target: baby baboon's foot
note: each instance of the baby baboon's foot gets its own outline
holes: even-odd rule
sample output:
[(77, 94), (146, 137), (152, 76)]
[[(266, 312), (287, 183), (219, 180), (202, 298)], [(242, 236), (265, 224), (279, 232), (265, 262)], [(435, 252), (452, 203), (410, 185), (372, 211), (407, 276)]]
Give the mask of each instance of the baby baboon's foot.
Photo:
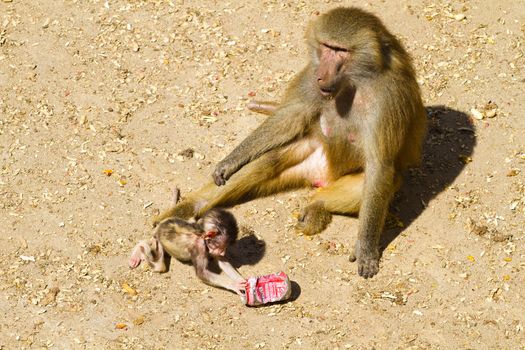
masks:
[(128, 263), (130, 268), (133, 269), (139, 266), (142, 260), (140, 257), (133, 256), (129, 259)]
[(307, 206), (302, 212), (299, 218), (296, 226), (296, 230), (306, 235), (314, 235), (319, 233), (323, 231), (328, 225), (332, 219), (332, 214), (324, 208), (324, 204), (320, 201), (317, 201)]
[(144, 259), (145, 255), (144, 246), (145, 243), (142, 241), (140, 243), (135, 246), (128, 261), (128, 264), (131, 269), (133, 269), (139, 266)]

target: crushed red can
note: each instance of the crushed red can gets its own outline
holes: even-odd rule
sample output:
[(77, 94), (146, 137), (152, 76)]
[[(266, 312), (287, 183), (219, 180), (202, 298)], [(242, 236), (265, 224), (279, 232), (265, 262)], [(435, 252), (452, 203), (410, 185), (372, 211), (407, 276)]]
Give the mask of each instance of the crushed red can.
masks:
[(244, 303), (249, 306), (256, 306), (285, 300), (291, 297), (291, 284), (287, 275), (282, 271), (278, 273), (262, 276), (248, 278), (245, 289), (245, 294), (242, 298)]

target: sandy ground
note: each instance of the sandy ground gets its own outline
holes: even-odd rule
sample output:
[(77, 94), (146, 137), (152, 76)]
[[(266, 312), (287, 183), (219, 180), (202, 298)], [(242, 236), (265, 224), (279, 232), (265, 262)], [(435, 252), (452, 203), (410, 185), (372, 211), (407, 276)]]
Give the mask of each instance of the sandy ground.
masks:
[[(273, 1), (87, 1), (0, 0), (0, 349), (48, 348), (223, 349), (525, 349), (525, 121), (523, 117), (525, 89), (525, 6), (523, 1), (368, 1), (364, 2), (316, 1), (305, 3)], [(215, 165), (265, 118), (247, 111), (246, 102), (253, 97), (277, 101), (288, 81), (307, 62), (303, 34), (306, 23), (318, 12), (343, 4), (360, 6), (379, 15), (413, 55), (430, 121), (422, 167), (410, 172), (390, 211), (403, 222), (403, 227), (386, 230), (382, 243), (384, 250), (379, 275), (367, 281), (359, 277), (347, 254), (357, 235), (355, 218), (337, 217), (324, 233), (309, 239), (294, 232), (294, 213), (307, 202), (308, 190), (282, 194), (234, 207), (243, 236), (237, 250), (241, 273), (247, 276), (286, 271), (295, 283), (294, 301), (261, 308), (245, 308), (234, 294), (199, 283), (191, 267), (173, 261), (169, 273), (155, 274), (147, 268), (128, 270), (127, 257), (135, 242), (151, 235), (150, 220), (154, 213), (169, 206), (171, 189), (177, 184), (185, 195), (208, 181)]]

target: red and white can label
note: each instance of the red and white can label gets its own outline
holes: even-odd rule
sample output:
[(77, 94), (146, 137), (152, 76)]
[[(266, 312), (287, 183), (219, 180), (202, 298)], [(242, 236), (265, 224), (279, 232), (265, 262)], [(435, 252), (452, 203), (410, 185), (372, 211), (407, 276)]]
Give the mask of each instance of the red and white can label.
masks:
[(287, 275), (283, 272), (279, 272), (279, 273), (256, 277), (251, 277), (247, 279), (246, 288), (246, 292), (244, 300), (245, 304), (251, 306), (256, 306), (288, 299), (291, 295), (291, 284)]

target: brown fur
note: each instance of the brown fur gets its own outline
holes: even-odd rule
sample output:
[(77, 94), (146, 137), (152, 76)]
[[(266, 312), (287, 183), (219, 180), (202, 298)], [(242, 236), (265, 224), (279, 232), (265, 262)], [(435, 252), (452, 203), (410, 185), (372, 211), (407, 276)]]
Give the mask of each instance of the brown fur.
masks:
[[(132, 252), (129, 263), (130, 268), (136, 268), (142, 261), (146, 261), (156, 272), (165, 272), (167, 268), (164, 253), (183, 262), (191, 262), (195, 269), (197, 276), (207, 284), (231, 290), (239, 294), (244, 290), (244, 279), (225, 258), (225, 251), (236, 241), (238, 232), (237, 224), (232, 214), (224, 210), (215, 208), (208, 211), (197, 221), (187, 221), (179, 218), (171, 217), (164, 220), (157, 225), (154, 235), (149, 241), (142, 241), (137, 244)], [(224, 271), (226, 275), (218, 274), (209, 270), (208, 265), (211, 260), (216, 260), (220, 268)]]
[(330, 221), (332, 213), (359, 214), (359, 226), (355, 252), (359, 274), (366, 278), (376, 275), (379, 267), (379, 241), (390, 201), (401, 182), (401, 174), (408, 166), (418, 165), (426, 126), (426, 115), (410, 58), (400, 43), (384, 26), (376, 16), (356, 8), (337, 8), (319, 17), (308, 26), (306, 40), (310, 50), (311, 60), (289, 85), (282, 101), (277, 107), (266, 102), (254, 102), (254, 110), (271, 115), (224, 159), (217, 166), (213, 174), (214, 183), (207, 185), (176, 206), (161, 215), (157, 221), (170, 216), (186, 215), (191, 209), (198, 214), (216, 206), (230, 206), (244, 201), (282, 191), (314, 184), (322, 187), (302, 214), (299, 226), (305, 233), (312, 234), (322, 231)]

